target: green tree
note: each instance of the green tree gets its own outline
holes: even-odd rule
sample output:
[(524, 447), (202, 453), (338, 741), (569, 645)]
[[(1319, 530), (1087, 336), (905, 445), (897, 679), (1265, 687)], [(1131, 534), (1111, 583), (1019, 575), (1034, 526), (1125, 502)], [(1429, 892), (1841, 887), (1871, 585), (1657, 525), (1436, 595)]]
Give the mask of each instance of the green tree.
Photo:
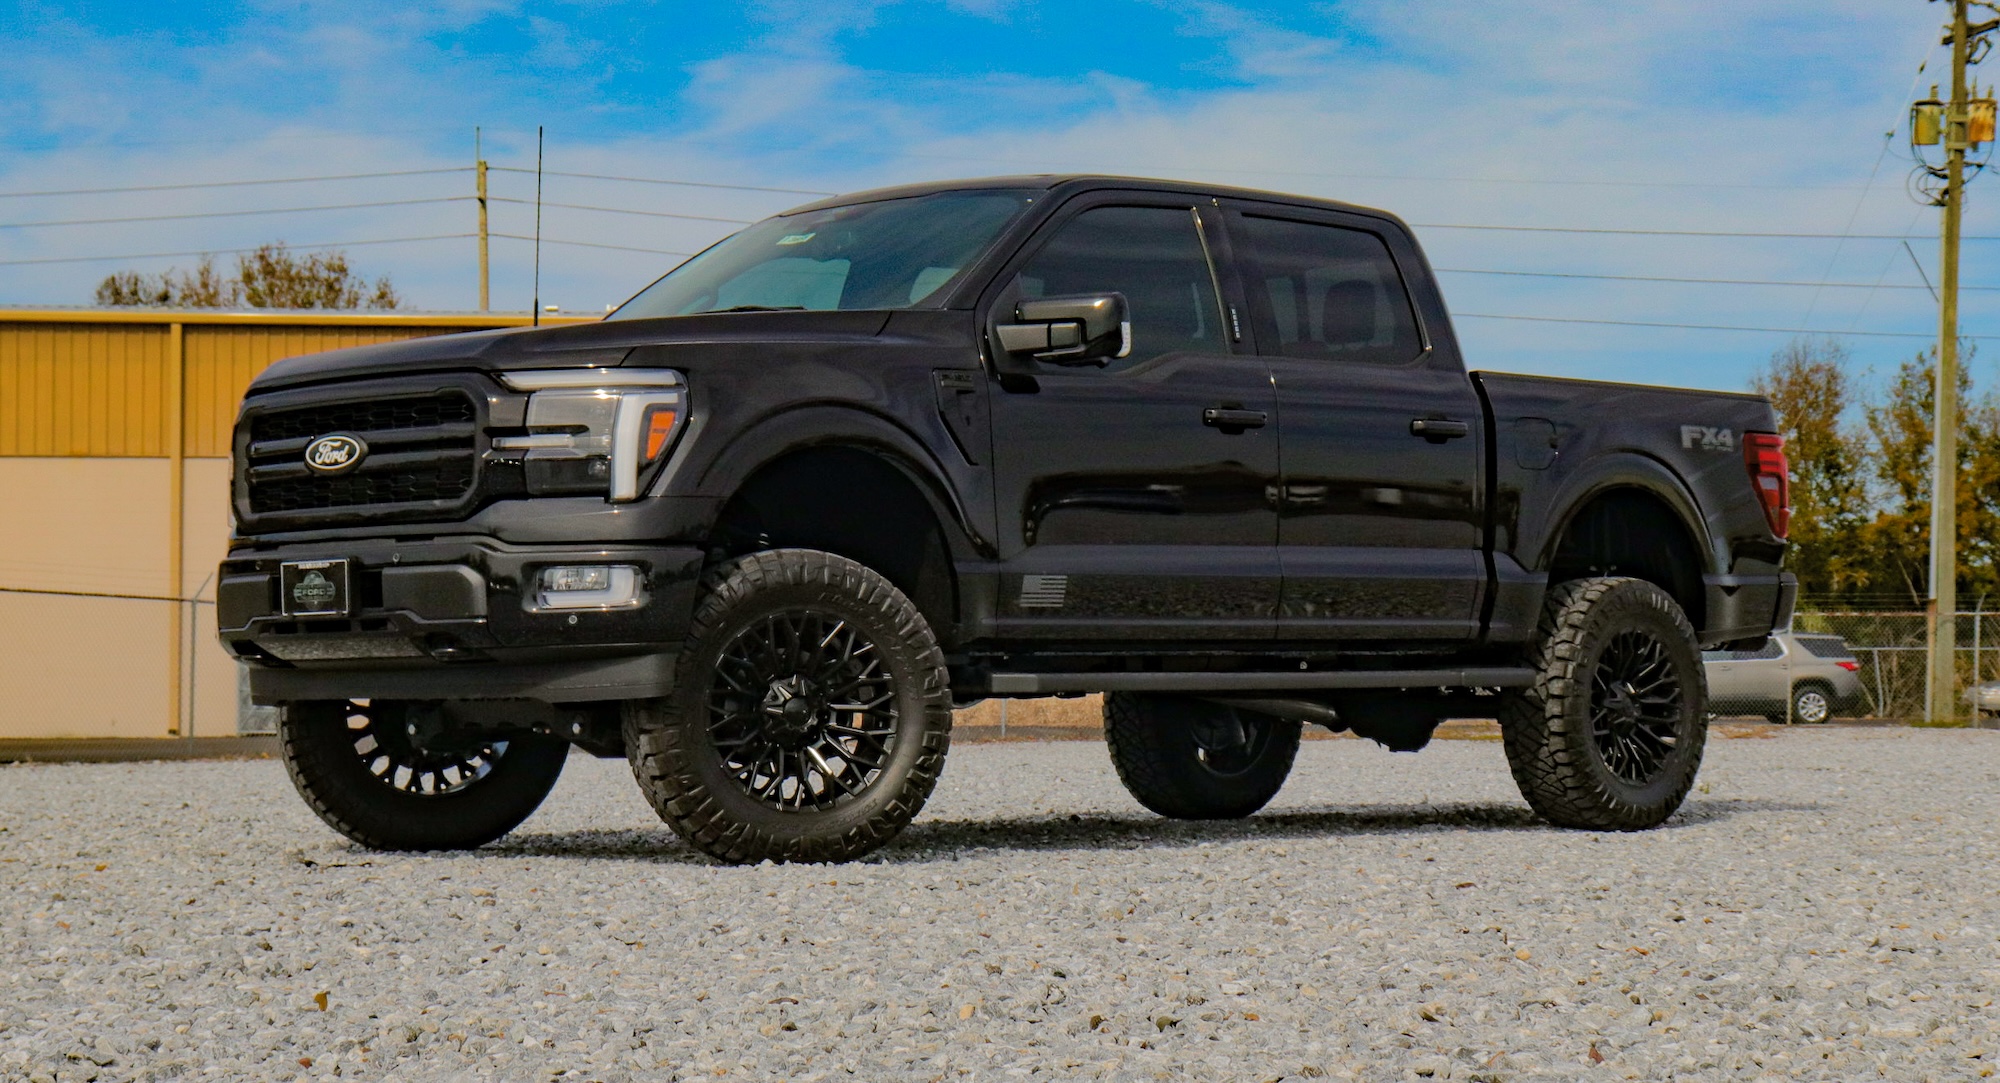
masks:
[(343, 251), (295, 255), (281, 240), (237, 257), (235, 274), (226, 278), (216, 270), (212, 257), (204, 256), (192, 270), (172, 269), (154, 276), (126, 270), (106, 277), (95, 290), (97, 303), (108, 306), (318, 309), (396, 309), (402, 302), (386, 274), (370, 282), (352, 270)]
[(192, 270), (172, 269), (158, 275), (147, 275), (131, 271), (121, 271), (106, 277), (96, 288), (97, 304), (108, 306), (185, 307), (221, 308), (236, 305), (236, 285), (217, 272), (212, 257), (204, 256)]
[(1753, 379), (1753, 389), (1773, 400), (1791, 468), (1792, 521), (1789, 535), (1795, 546), (1788, 564), (1800, 579), (1801, 591), (1809, 595), (1849, 594), (1866, 587), (1869, 576), (1868, 560), (1857, 543), (1870, 517), (1864, 450), (1844, 419), (1853, 401), (1850, 354), (1838, 341), (1799, 337), (1773, 354), (1764, 370)]
[[(1875, 513), (1860, 539), (1868, 564), (1866, 589), (1877, 593), (1898, 592), (1920, 605), (1928, 595), (1931, 498), (1931, 447), (1936, 398), (1935, 350), (1931, 348), (1903, 363), (1866, 413), (1866, 445), (1873, 471)], [(1957, 471), (1958, 591), (1969, 600), (2000, 595), (2000, 549), (1996, 549), (1995, 531), (2000, 529), (2000, 496), (1993, 491), (2000, 478), (2000, 405), (1991, 394), (1972, 400), (1970, 374), (1974, 350), (1966, 343), (1956, 391), (1960, 423)]]

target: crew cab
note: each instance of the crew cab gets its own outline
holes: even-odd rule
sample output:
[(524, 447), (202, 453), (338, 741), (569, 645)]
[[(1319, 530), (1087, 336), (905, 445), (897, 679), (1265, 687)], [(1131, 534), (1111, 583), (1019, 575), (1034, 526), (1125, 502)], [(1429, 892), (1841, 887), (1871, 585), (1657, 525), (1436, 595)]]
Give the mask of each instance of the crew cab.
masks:
[(250, 666), (254, 700), (279, 706), (285, 759), (302, 794), (333, 827), (368, 846), (474, 847), (512, 830), (549, 792), (570, 745), (630, 759), (639, 784), (668, 825), (724, 861), (850, 859), (884, 843), (917, 814), (943, 768), (954, 706), (985, 698), (1104, 693), (1107, 746), (1136, 799), (1168, 817), (1250, 816), (1285, 782), (1304, 724), (1324, 724), (1414, 751), (1444, 716), (1497, 716), (1522, 794), (1550, 822), (1591, 829), (1645, 829), (1672, 815), (1695, 780), (1708, 713), (1700, 651), (1754, 649), (1790, 618), (1787, 467), (1770, 404), (1751, 395), (1467, 371), (1442, 294), (1411, 230), (1393, 214), (1324, 200), (1167, 181), (1037, 175), (920, 185), (828, 198), (744, 228), (650, 284), (600, 323), (444, 336), (289, 359), (256, 377), (234, 430), (234, 539), (218, 583), (220, 638)]

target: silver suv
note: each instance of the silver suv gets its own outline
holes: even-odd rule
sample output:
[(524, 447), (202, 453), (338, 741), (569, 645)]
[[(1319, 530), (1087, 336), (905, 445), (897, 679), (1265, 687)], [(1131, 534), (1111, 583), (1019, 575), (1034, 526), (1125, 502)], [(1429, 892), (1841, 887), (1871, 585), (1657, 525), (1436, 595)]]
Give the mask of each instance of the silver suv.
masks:
[(1776, 632), (1762, 649), (1754, 651), (1706, 651), (1703, 655), (1712, 712), (1717, 715), (1763, 715), (1775, 722), (1824, 723), (1837, 714), (1855, 713), (1868, 699), (1858, 675), (1860, 664), (1839, 635)]

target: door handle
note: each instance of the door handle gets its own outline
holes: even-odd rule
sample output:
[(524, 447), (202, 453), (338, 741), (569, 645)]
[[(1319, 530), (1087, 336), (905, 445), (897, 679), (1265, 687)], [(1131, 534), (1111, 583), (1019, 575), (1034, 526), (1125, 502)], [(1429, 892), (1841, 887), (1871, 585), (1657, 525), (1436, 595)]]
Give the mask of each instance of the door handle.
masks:
[(1236, 408), (1212, 407), (1203, 410), (1202, 417), (1204, 425), (1216, 428), (1228, 434), (1236, 434), (1248, 429), (1265, 427), (1269, 415), (1263, 411)]
[(1442, 443), (1448, 440), (1466, 437), (1470, 432), (1470, 426), (1467, 422), (1437, 419), (1413, 419), (1410, 423), (1409, 430), (1412, 435), (1419, 436), (1433, 443)]

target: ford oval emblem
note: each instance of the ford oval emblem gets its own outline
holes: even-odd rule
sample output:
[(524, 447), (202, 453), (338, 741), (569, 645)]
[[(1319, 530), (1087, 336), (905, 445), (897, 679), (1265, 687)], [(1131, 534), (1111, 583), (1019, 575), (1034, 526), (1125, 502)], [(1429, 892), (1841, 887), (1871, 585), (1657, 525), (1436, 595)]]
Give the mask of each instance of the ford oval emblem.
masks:
[(330, 475), (343, 473), (358, 466), (368, 452), (367, 445), (359, 437), (347, 434), (331, 434), (317, 439), (308, 444), (304, 453), (304, 462), (308, 469), (317, 473)]

